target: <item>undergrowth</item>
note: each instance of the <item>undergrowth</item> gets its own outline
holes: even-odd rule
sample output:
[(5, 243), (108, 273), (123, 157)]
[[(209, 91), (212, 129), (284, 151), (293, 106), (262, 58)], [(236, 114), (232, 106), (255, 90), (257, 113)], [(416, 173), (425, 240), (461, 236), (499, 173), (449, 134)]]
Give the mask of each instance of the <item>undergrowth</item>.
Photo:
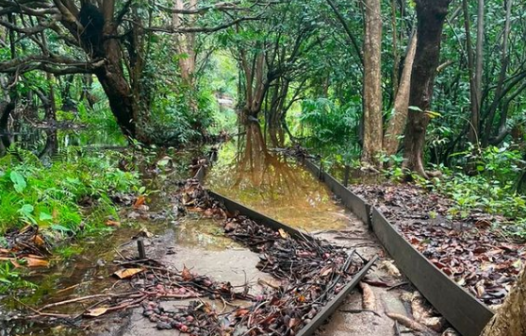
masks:
[[(38, 158), (29, 152), (17, 150), (17, 155), (9, 154), (0, 159), (0, 248), (7, 248), (7, 242), (4, 235), (10, 230), (23, 228), (28, 225), (38, 226), (38, 231), (52, 243), (56, 243), (54, 254), (64, 257), (74, 254), (68, 249), (68, 245), (59, 243), (72, 237), (91, 236), (107, 232), (112, 230), (106, 224), (109, 217), (118, 220), (116, 206), (112, 203), (111, 195), (117, 193), (136, 193), (141, 190), (138, 173), (122, 171), (116, 167), (121, 154), (106, 152), (98, 154), (82, 155), (73, 150), (59, 157), (48, 166), (44, 166)], [(20, 287), (27, 287), (27, 283), (20, 278), (17, 270), (9, 263), (4, 262), (0, 267), (0, 292)]]
[[(417, 179), (419, 184), (445, 195), (454, 201), (454, 206), (449, 210), (452, 216), (468, 217), (471, 211), (478, 210), (494, 215), (502, 215), (514, 223), (505, 227), (506, 231), (521, 238), (526, 239), (526, 196), (518, 191), (517, 183), (526, 164), (522, 159), (522, 154), (518, 151), (512, 150), (506, 147), (501, 148), (489, 147), (476, 156), (470, 153), (458, 153), (465, 159), (460, 161), (465, 166), (458, 166), (452, 169), (441, 166), (434, 167), (441, 171), (443, 176), (429, 180)], [(464, 172), (467, 164), (473, 167), (475, 172), (469, 175)]]

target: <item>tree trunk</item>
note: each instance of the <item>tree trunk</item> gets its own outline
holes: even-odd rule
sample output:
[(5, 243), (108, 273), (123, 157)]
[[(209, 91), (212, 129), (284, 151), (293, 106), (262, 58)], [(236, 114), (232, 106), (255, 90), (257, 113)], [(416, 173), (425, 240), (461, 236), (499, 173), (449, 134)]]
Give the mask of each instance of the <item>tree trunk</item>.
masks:
[(509, 294), (504, 303), (499, 309), (482, 332), (481, 336), (516, 336), (526, 335), (526, 273), (523, 269), (522, 273), (519, 277), (517, 282), (512, 290)]
[(366, 0), (366, 13), (365, 32), (364, 55), (364, 141), (362, 157), (362, 163), (369, 165), (378, 165), (376, 157), (382, 150), (383, 127), (382, 114), (381, 64), (381, 50), (382, 28), (381, 7), (380, 0)]
[(411, 76), (416, 49), (417, 39), (416, 31), (412, 37), (408, 48), (406, 57), (404, 62), (404, 66), (393, 109), (394, 113), (389, 121), (383, 141), (383, 151), (389, 156), (396, 154), (399, 146), (399, 137), (402, 133), (407, 120), (407, 116), (409, 103), (409, 97), (411, 82)]
[(417, 22), (418, 20), (417, 29), (418, 40), (413, 68), (410, 95), (410, 106), (421, 109), (418, 111), (411, 109), (408, 113), (408, 120), (405, 131), (404, 146), (404, 157), (405, 161), (404, 166), (409, 169), (414, 171), (424, 177), (427, 177), (424, 168), (424, 163), (423, 159), (425, 142), (426, 130), (430, 120), (429, 115), (426, 113), (431, 105), (435, 75), (439, 62), (440, 49), (443, 25), (446, 17), (451, 0), (416, 0)]
[(11, 144), (11, 140), (8, 133), (8, 123), (9, 117), (12, 112), (15, 108), (15, 103), (11, 102), (1, 102), (0, 105), (0, 140), (4, 148), (9, 148)]

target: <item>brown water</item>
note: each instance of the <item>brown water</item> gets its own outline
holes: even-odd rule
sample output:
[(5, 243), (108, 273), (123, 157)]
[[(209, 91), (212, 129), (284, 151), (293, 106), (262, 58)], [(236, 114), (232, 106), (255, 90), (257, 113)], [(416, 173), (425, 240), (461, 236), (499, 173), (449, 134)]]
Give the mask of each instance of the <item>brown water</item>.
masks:
[(278, 154), (259, 150), (252, 147), (253, 152), (247, 154), (247, 147), (239, 149), (234, 141), (223, 145), (220, 150), (217, 160), (208, 174), (205, 183), (208, 188), (270, 217), (281, 221), (291, 226), (310, 232), (319, 230), (342, 229), (347, 226), (348, 219), (344, 210), (332, 197), (330, 191), (309, 172), (296, 163), (294, 159), (288, 159)]
[[(29, 293), (24, 293), (17, 299), (10, 296), (0, 297), (0, 336), (13, 335), (82, 335), (86, 334), (79, 326), (51, 325), (17, 319), (16, 311), (21, 309), (27, 311), (27, 307), (40, 307), (46, 304), (89, 295), (118, 291), (117, 280), (111, 275), (119, 268), (114, 260), (137, 255), (134, 236), (144, 230), (155, 236), (161, 236), (168, 231), (174, 231), (173, 240), (164, 243), (166, 248), (173, 246), (181, 246), (198, 249), (202, 251), (219, 251), (238, 246), (233, 241), (225, 237), (219, 222), (205, 218), (199, 213), (191, 213), (187, 216), (178, 219), (173, 212), (170, 195), (176, 187), (176, 181), (190, 177), (191, 173), (188, 169), (189, 159), (197, 154), (179, 153), (173, 156), (174, 163), (172, 169), (148, 175), (145, 182), (154, 193), (147, 198), (148, 209), (135, 210), (131, 207), (122, 209), (120, 215), (122, 224), (113, 232), (68, 243), (68, 250), (77, 251), (75, 256), (61, 261), (56, 256), (52, 268), (33, 270), (23, 277), (39, 286)], [(80, 305), (66, 305), (45, 312), (69, 314), (81, 314), (87, 307)], [(147, 254), (149, 249), (154, 247), (146, 246)]]

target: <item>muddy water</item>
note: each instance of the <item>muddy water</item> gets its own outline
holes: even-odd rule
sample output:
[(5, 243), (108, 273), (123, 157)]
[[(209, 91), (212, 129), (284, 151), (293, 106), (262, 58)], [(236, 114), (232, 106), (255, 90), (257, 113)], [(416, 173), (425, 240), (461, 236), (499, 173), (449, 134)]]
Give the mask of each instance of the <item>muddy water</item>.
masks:
[[(118, 282), (112, 275), (118, 267), (113, 260), (136, 255), (136, 241), (132, 238), (142, 232), (146, 232), (154, 237), (146, 240), (147, 256), (154, 257), (148, 253), (160, 247), (165, 251), (177, 246), (189, 251), (197, 251), (197, 255), (205, 251), (221, 251), (231, 248), (236, 248), (237, 244), (224, 236), (219, 222), (205, 218), (199, 213), (190, 213), (187, 217), (179, 218), (171, 202), (170, 195), (177, 186), (175, 181), (190, 177), (189, 159), (197, 154), (179, 153), (174, 160), (173, 169), (146, 175), (145, 184), (149, 186), (148, 190), (155, 191), (147, 200), (148, 207), (143, 209), (123, 208), (120, 213), (121, 225), (115, 231), (102, 235), (68, 243), (68, 249), (77, 252), (75, 256), (65, 260), (60, 260), (56, 257), (51, 268), (35, 270), (25, 275), (25, 279), (39, 285), (29, 293), (24, 293), (17, 299), (10, 296), (0, 297), (0, 336), (11, 335), (78, 335), (91, 334), (76, 326), (40, 324), (29, 321), (18, 320), (16, 310), (27, 310), (27, 307), (38, 307), (51, 303), (84, 296), (118, 290)], [(63, 314), (80, 314), (87, 308), (82, 305), (69, 305), (62, 308), (58, 307), (47, 312)], [(161, 237), (165, 237), (167, 231), (171, 232), (168, 241), (155, 243)]]
[(221, 147), (217, 160), (208, 174), (205, 183), (208, 188), (270, 217), (281, 221), (289, 225), (309, 232), (318, 230), (341, 229), (346, 227), (348, 219), (344, 209), (337, 205), (330, 192), (325, 185), (321, 183), (307, 171), (293, 160), (269, 151), (257, 151), (247, 155), (246, 149), (238, 150), (236, 142), (230, 142)]

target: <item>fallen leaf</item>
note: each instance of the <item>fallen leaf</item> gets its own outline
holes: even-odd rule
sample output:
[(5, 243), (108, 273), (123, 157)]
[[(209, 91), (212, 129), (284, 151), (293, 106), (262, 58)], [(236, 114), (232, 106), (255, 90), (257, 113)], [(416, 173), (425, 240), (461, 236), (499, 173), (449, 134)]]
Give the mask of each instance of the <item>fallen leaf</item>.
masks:
[(194, 277), (191, 273), (189, 269), (185, 266), (184, 267), (182, 272), (182, 276), (183, 280), (187, 281), (191, 281)]
[(30, 267), (48, 267), (49, 265), (49, 261), (43, 259), (32, 257), (27, 257), (23, 259), (27, 262), (27, 266)]
[(120, 222), (111, 220), (108, 220), (106, 223), (107, 226), (114, 227), (118, 227), (122, 224)]
[(401, 274), (397, 267), (396, 267), (392, 261), (388, 260), (384, 260), (381, 265), (381, 267), (387, 270), (390, 275), (397, 277), (401, 277)]
[(326, 267), (324, 270), (323, 268), (320, 274), (323, 278), (324, 277), (332, 273), (332, 267)]
[(367, 284), (363, 282), (360, 282), (360, 286), (362, 290), (363, 296), (363, 309), (366, 310), (372, 311), (376, 311), (376, 299), (373, 291), (371, 287)]
[(287, 239), (289, 237), (288, 233), (283, 230), (284, 229), (280, 229), (278, 230), (280, 235), (283, 239)]
[(142, 228), (137, 234), (132, 237), (132, 239), (136, 239), (142, 237), (150, 238), (153, 237), (153, 233), (149, 232), (146, 228)]
[(394, 313), (389, 313), (389, 312), (385, 314), (392, 319), (399, 322), (401, 324), (406, 327), (416, 331), (420, 331), (422, 332), (427, 331), (427, 328), (423, 325), (403, 315)]
[(120, 279), (125, 279), (133, 277), (135, 275), (144, 271), (144, 269), (140, 268), (129, 268), (127, 269), (122, 269), (118, 271), (117, 271), (113, 274), (118, 277)]
[(41, 237), (40, 235), (36, 235), (34, 238), (34, 242), (37, 247), (41, 247), (44, 246), (45, 242), (44, 241)]
[(100, 316), (104, 314), (108, 311), (108, 308), (102, 307), (98, 308), (91, 309), (86, 311), (83, 315), (89, 317), (96, 317)]
[(137, 198), (134, 204), (134, 208), (138, 209), (139, 207), (145, 203), (145, 196), (142, 195), (138, 197)]
[(250, 310), (245, 308), (238, 308), (235, 313), (235, 316), (238, 317), (242, 317), (246, 315), (250, 312)]

